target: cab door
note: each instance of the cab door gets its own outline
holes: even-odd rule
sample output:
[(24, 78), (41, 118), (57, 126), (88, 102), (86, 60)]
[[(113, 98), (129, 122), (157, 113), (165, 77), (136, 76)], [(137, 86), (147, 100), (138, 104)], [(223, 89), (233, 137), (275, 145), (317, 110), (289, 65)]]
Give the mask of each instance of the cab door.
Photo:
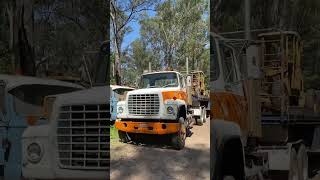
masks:
[(216, 46), (215, 50), (213, 60), (211, 60), (212, 66), (215, 66), (211, 73), (212, 74), (214, 73), (215, 76), (211, 78), (211, 82), (210, 86), (211, 90), (211, 102), (213, 103), (212, 108), (212, 116), (217, 119), (221, 119), (234, 122), (238, 124), (243, 128), (246, 128), (246, 120), (247, 108), (245, 102), (243, 87), (243, 82), (241, 79), (240, 72), (238, 64), (239, 63), (236, 58), (235, 51), (231, 46), (226, 43), (222, 41), (216, 40), (214, 45)]

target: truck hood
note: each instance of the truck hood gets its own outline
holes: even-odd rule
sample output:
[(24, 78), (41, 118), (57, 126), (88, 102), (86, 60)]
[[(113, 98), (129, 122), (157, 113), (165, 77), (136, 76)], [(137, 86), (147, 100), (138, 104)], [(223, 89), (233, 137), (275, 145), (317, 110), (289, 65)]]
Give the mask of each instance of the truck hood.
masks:
[(109, 98), (110, 88), (107, 88), (107, 86), (103, 86), (99, 87), (94, 87), (89, 89), (77, 91), (70, 93), (61, 94), (57, 95), (49, 96), (52, 97), (56, 97), (56, 103), (58, 103), (62, 105), (71, 104), (108, 104), (109, 102)]
[(179, 90), (179, 87), (170, 87), (166, 88), (149, 88), (141, 89), (133, 90), (129, 92), (128, 91), (128, 95), (135, 94), (155, 94), (160, 93), (166, 91), (174, 91)]

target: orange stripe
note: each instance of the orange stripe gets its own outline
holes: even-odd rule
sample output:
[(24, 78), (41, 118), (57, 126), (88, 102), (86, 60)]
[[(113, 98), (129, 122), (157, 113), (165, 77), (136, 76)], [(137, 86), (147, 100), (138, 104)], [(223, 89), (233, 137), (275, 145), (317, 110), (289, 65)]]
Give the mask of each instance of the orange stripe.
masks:
[(213, 119), (223, 119), (229, 121), (235, 122), (235, 123), (239, 124), (240, 128), (245, 130), (248, 127), (247, 122), (247, 105), (242, 103), (245, 97), (226, 92), (211, 92), (210, 94), (211, 106), (211, 117), (213, 117)]
[(182, 91), (164, 91), (163, 93), (162, 91), (163, 100), (166, 101), (164, 100), (174, 99), (174, 96), (177, 100), (178, 99), (182, 100), (187, 101), (187, 96), (186, 92)]
[[(180, 124), (178, 123), (170, 123), (150, 122), (141, 122), (123, 121), (116, 121), (115, 123), (115, 127), (119, 130), (126, 132), (133, 133), (153, 134), (160, 134), (158, 135), (167, 134), (172, 134), (178, 132), (180, 128)], [(165, 126), (165, 128), (162, 127)]]

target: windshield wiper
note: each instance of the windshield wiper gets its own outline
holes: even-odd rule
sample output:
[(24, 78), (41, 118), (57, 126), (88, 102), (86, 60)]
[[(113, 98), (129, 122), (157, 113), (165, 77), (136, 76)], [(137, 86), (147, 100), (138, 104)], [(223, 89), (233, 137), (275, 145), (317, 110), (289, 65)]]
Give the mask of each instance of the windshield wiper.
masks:
[(172, 83), (170, 84), (165, 85), (161, 88), (164, 88), (170, 86), (176, 86), (176, 83)]

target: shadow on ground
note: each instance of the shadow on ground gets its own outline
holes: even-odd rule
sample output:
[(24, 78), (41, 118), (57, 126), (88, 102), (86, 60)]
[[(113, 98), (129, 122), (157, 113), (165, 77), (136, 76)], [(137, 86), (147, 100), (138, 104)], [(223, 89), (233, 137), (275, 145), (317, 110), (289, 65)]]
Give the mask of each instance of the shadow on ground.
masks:
[(171, 149), (170, 146), (165, 146), (165, 144), (157, 144), (148, 142), (150, 143), (139, 145), (129, 145), (129, 148), (121, 145), (112, 149), (113, 153), (127, 151), (116, 159), (112, 158), (111, 162), (112, 179), (117, 179), (121, 180), (126, 179), (194, 179), (208, 179), (210, 172), (210, 154), (209, 149), (202, 148), (203, 144), (196, 144), (195, 148), (186, 147), (180, 151)]

